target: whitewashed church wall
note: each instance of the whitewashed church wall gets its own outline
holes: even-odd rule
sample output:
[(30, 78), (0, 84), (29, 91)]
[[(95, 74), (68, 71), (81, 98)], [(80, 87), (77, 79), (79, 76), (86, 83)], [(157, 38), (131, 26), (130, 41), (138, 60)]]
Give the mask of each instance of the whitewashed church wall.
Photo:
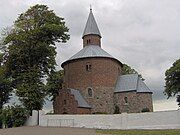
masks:
[(108, 129), (180, 129), (180, 110), (176, 110), (174, 111), (166, 111), (156, 112), (140, 113), (136, 113), (126, 114), (128, 113), (109, 115), (45, 115), (43, 111), (40, 111), (39, 116), (39, 125), (42, 126), (46, 126), (67, 127), (80, 127), (87, 128)]
[(173, 129), (180, 128), (180, 110), (175, 110), (177, 111), (166, 111), (156, 112), (148, 113), (132, 114), (128, 114), (127, 117), (128, 127), (126, 128), (135, 129)]
[(27, 126), (34, 126), (38, 125), (38, 111), (34, 110), (32, 112), (32, 116), (29, 117), (25, 124)]

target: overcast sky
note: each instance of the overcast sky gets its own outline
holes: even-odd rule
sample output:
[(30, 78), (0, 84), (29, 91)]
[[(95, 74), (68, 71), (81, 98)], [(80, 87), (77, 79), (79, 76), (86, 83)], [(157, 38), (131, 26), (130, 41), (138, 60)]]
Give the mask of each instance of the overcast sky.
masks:
[[(11, 26), (20, 13), (24, 12), (31, 6), (38, 4), (45, 4), (59, 16), (65, 18), (66, 25), (69, 27), (70, 40), (65, 44), (57, 44), (57, 58), (58, 70), (62, 62), (66, 60), (81, 49), (82, 49), (82, 35), (89, 12), (89, 6), (92, 5), (93, 12), (102, 36), (102, 48), (120, 61), (129, 65), (140, 73), (145, 78), (145, 82), (153, 92), (154, 106), (154, 111), (177, 109), (178, 107), (174, 97), (168, 100), (167, 97), (163, 95), (165, 72), (172, 64), (176, 60), (180, 58), (180, 0), (109, 0), (0, 0), (0, 29), (9, 26)], [(49, 110), (50, 106), (49, 104), (45, 108)]]

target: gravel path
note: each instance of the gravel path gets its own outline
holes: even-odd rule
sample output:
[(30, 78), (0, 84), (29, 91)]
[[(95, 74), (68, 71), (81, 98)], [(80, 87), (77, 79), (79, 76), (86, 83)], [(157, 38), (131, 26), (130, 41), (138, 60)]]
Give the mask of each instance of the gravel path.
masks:
[(91, 129), (75, 128), (67, 128), (45, 127), (19, 127), (17, 128), (1, 129), (0, 130), (0, 135), (98, 135), (95, 131), (95, 129)]

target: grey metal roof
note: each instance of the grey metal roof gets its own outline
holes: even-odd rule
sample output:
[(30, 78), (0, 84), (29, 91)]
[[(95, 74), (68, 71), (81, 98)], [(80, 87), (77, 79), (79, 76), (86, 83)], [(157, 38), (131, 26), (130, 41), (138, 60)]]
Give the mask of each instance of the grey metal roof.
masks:
[(78, 107), (91, 108), (91, 107), (86, 101), (78, 90), (73, 89), (69, 89), (71, 94), (74, 95), (75, 99), (78, 103)]
[(86, 46), (70, 58), (64, 62), (63, 62), (61, 66), (63, 67), (64, 64), (69, 61), (83, 58), (93, 58), (102, 57), (115, 59), (117, 61), (122, 65), (122, 63), (117, 59), (112, 56), (101, 48), (100, 46), (96, 45), (89, 45), (87, 46)]
[(138, 80), (138, 84), (137, 88), (138, 92), (151, 92), (151, 91), (143, 81), (139, 78)]
[(94, 16), (92, 12), (92, 10), (90, 10), (89, 16), (87, 21), (86, 24), (83, 34), (83, 38), (85, 35), (93, 34), (98, 35), (101, 37), (101, 35), (96, 22)]
[(77, 53), (70, 58), (69, 60), (79, 59), (80, 58), (95, 57), (106, 57), (113, 58), (113, 56), (112, 56), (108, 53), (105, 51), (100, 47), (96, 45), (90, 45), (86, 46)]
[(127, 75), (120, 75), (118, 78), (115, 89), (114, 93), (115, 92), (121, 92), (130, 91), (145, 92), (151, 92), (149, 88), (146, 85), (141, 79), (138, 75), (139, 74), (129, 74)]

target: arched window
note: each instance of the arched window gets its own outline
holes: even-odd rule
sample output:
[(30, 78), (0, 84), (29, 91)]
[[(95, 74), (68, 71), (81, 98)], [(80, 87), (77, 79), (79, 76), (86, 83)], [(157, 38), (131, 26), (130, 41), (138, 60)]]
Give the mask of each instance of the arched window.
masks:
[(87, 44), (90, 44), (91, 42), (91, 40), (89, 38), (87, 41)]
[(64, 101), (64, 105), (68, 104), (67, 103), (65, 99)]
[(125, 103), (128, 103), (128, 99), (129, 98), (125, 97), (124, 98)]
[(92, 88), (88, 88), (88, 96), (91, 97), (93, 96), (93, 92)]
[(68, 114), (66, 108), (63, 108), (63, 114)]

